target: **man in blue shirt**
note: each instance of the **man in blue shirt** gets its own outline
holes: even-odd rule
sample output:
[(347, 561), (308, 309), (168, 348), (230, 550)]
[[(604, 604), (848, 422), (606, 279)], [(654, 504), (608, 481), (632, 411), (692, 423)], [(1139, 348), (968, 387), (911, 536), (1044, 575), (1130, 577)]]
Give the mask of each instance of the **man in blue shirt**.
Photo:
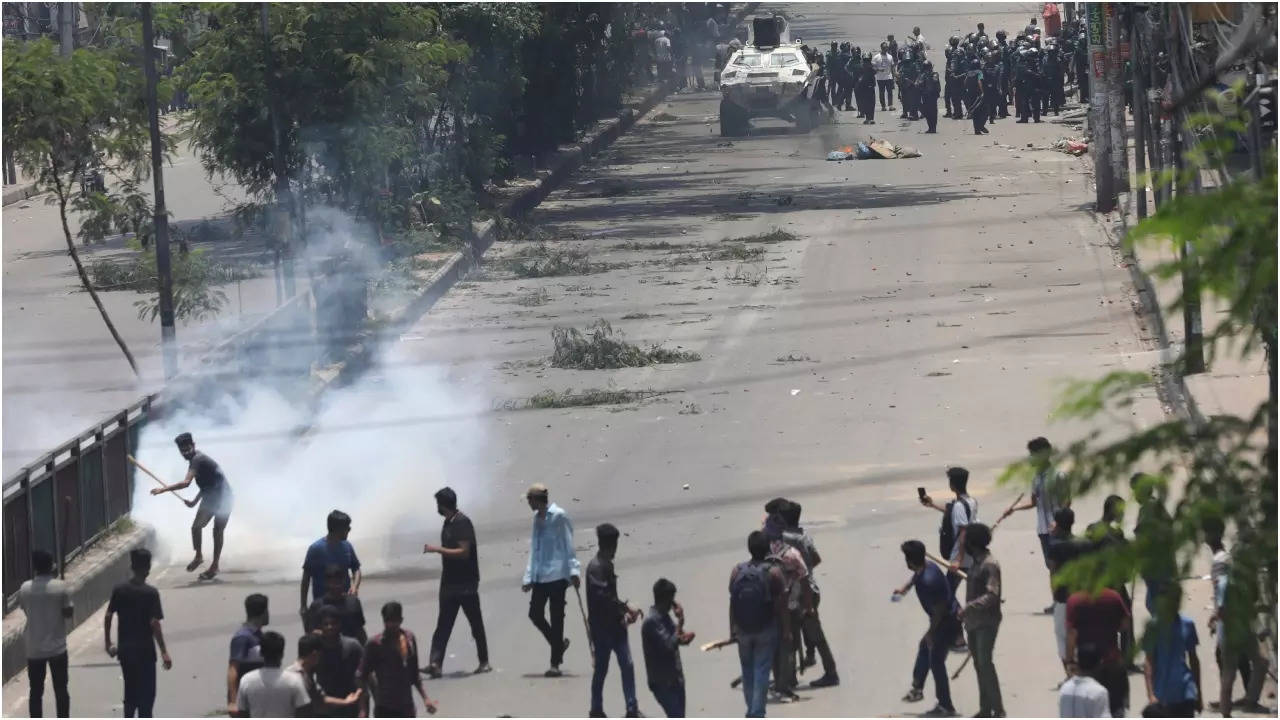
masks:
[[(1154, 632), (1149, 632), (1145, 639), (1145, 665), (1144, 670), (1147, 694), (1150, 705), (1144, 710), (1143, 717), (1193, 717), (1203, 709), (1202, 702), (1200, 667), (1196, 650), (1198, 639), (1194, 622), (1179, 612), (1169, 621), (1157, 624)], [(1173, 592), (1180, 593), (1175, 587)]]
[[(549, 501), (549, 489), (544, 485), (537, 483), (530, 486), (526, 494), (528, 505), (535, 513), (532, 530), (530, 556), (522, 582), (522, 591), (531, 593), (529, 618), (547, 641), (551, 649), (550, 668), (545, 672), (545, 677), (560, 677), (563, 656), (570, 643), (564, 636), (564, 619), (565, 593), (570, 582), (576, 590), (580, 584), (580, 565), (574, 553), (572, 523), (561, 507)], [(546, 607), (550, 603), (550, 623), (546, 617)]]
[(929, 627), (919, 644), (911, 688), (903, 700), (907, 702), (917, 702), (923, 699), (923, 691), (926, 674), (932, 671), (937, 699), (937, 705), (921, 717), (953, 717), (957, 714), (951, 700), (946, 665), (947, 655), (960, 629), (957, 617), (958, 604), (946, 575), (936, 566), (927, 562), (925, 545), (919, 540), (908, 540), (901, 547), (908, 568), (913, 574), (910, 580), (902, 587), (894, 590), (892, 598), (896, 601), (914, 586), (918, 598), (930, 621)]
[(230, 642), (229, 661), (227, 676), (227, 705), (229, 715), (238, 712), (237, 705), (238, 690), (241, 679), (251, 671), (261, 668), (264, 664), (261, 651), (261, 644), (263, 629), (269, 622), (268, 598), (259, 592), (246, 597), (244, 604), (246, 615), (246, 621), (233, 635)]
[(350, 572), (343, 584), (343, 591), (357, 596), (361, 580), (360, 563), (351, 544), (347, 539), (351, 529), (351, 517), (336, 509), (327, 516), (327, 534), (309, 546), (304, 560), (302, 577), (300, 585), (300, 614), (305, 620), (309, 603), (307, 589), (311, 589), (311, 600), (318, 600), (326, 594), (326, 568), (334, 564)]

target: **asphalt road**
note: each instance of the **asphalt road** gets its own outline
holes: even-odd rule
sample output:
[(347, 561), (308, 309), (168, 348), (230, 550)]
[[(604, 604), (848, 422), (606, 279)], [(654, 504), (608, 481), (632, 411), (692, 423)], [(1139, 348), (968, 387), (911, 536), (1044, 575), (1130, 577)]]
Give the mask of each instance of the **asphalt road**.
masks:
[[(1080, 424), (1047, 422), (1062, 380), (1151, 366), (1154, 355), (1139, 337), (1126, 276), (1089, 211), (1091, 190), (1083, 161), (1042, 148), (1070, 131), (1061, 125), (997, 122), (988, 136), (975, 138), (968, 123), (942, 119), (938, 135), (922, 135), (923, 125), (885, 117), (870, 133), (919, 148), (922, 158), (896, 161), (824, 162), (826, 151), (868, 136), (853, 117), (805, 136), (768, 121), (726, 146), (716, 129), (717, 95), (705, 92), (675, 95), (537, 211), (537, 220), (611, 270), (581, 276), (518, 280), (503, 271), (502, 258), (522, 248), (498, 246), (484, 274), (458, 287), (403, 337), (390, 360), (398, 367), (442, 374), (451, 392), (494, 410), (470, 414), (464, 440), (447, 433), (459, 420), (430, 403), (372, 436), (419, 452), (420, 473), (385, 497), (421, 527), (436, 527), (431, 492), (452, 485), (479, 530), (483, 603), (495, 674), (471, 678), (475, 650), (460, 618), (442, 680), (427, 683), (446, 715), (586, 715), (591, 662), (573, 599), (565, 621), (572, 642), (564, 679), (543, 680), (547, 649), (528, 621), (519, 582), (527, 551), (529, 514), (520, 489), (543, 481), (575, 520), (579, 558), (585, 566), (594, 545), (593, 525), (610, 521), (624, 531), (617, 563), (623, 597), (646, 607), (654, 579), (673, 579), (699, 643), (727, 635), (727, 578), (770, 497), (798, 499), (822, 554), (823, 618), (843, 682), (836, 689), (804, 691), (802, 703), (769, 707), (776, 716), (907, 715), (932, 706), (902, 704), (924, 618), (914, 599), (890, 605), (889, 591), (907, 577), (897, 545), (913, 537), (935, 546), (938, 514), (918, 507), (916, 486), (945, 496), (945, 466), (967, 465), (981, 520), (991, 523), (1017, 493), (994, 480), (1036, 434), (1064, 443), (1087, 431)], [(392, 492), (373, 466), (348, 492), (255, 509), (251, 541), (234, 539), (218, 582), (198, 585), (177, 566), (158, 571), (175, 668), (161, 677), (158, 714), (202, 717), (221, 708), (226, 646), (250, 591), (269, 594), (278, 631), (296, 639), (297, 573), (273, 551), (271, 512), (285, 524), (301, 505), (342, 506)], [(1054, 715), (1059, 674), (1051, 618), (1038, 614), (1049, 593), (1030, 512), (1002, 524), (993, 549), (1005, 572), (1005, 619), (995, 651), (1007, 710), (1014, 716)], [(890, 31), (902, 39), (917, 24), (935, 48), (984, 20), (989, 32), (1025, 26), (1038, 4), (789, 5), (796, 35), (816, 44), (849, 39), (866, 47)], [(385, 600), (399, 599), (425, 648), (434, 625), (437, 560), (395, 551), (438, 538), (434, 531), (388, 545), (389, 523), (355, 514), (357, 549), (377, 561), (361, 593), (371, 620)], [(553, 325), (585, 326), (605, 318), (634, 342), (695, 350), (702, 361), (613, 371), (572, 371), (547, 368)], [(119, 711), (119, 671), (102, 652), (99, 619), (75, 633), (72, 665), (74, 714), (111, 715)], [(739, 667), (733, 651), (683, 652), (691, 715), (736, 717), (744, 711), (741, 693), (728, 688)], [(648, 243), (703, 244), (773, 229), (792, 231), (800, 240), (767, 246), (764, 259), (688, 261)], [(541, 391), (606, 387), (674, 392), (621, 406), (546, 410), (501, 409)], [(1109, 432), (1158, 421), (1162, 412), (1153, 392), (1126, 417), (1110, 418)], [(464, 467), (436, 462), (442, 436), (466, 445), (476, 461)], [(176, 559), (186, 560), (185, 516), (175, 516), (161, 534)], [(976, 681), (970, 669), (952, 688), (962, 714), (977, 711)], [(645, 687), (637, 632), (632, 633), (642, 711), (661, 714)], [(23, 679), (5, 685), (4, 711), (23, 712)], [(616, 669), (606, 685), (606, 711), (619, 715), (623, 709)], [(1206, 593), (1195, 584), (1186, 609), (1204, 629)], [(1077, 499), (1080, 523), (1096, 520), (1102, 497)], [(233, 475), (239, 503), (255, 504), (253, 482)], [(1146, 704), (1135, 676), (1133, 706)]]

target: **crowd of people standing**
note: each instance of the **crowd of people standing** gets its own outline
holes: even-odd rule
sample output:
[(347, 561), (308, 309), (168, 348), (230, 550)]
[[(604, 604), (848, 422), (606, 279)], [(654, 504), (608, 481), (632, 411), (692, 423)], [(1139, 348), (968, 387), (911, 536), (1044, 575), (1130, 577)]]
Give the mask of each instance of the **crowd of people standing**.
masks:
[(917, 26), (900, 44), (891, 33), (875, 48), (864, 49), (850, 43), (832, 42), (828, 51), (804, 47), (811, 63), (820, 75), (814, 91), (817, 100), (832, 111), (854, 112), (866, 124), (874, 124), (877, 105), (881, 114), (901, 108), (900, 120), (926, 120), (929, 134), (936, 132), (938, 98), (944, 100), (944, 118), (972, 120), (974, 134), (988, 134), (987, 124), (1009, 117), (1011, 106), (1018, 123), (1040, 122), (1043, 115), (1059, 113), (1066, 103), (1065, 88), (1078, 77), (1087, 82), (1087, 73), (1081, 70), (1086, 50), (1082, 25), (1066, 24), (1054, 35), (1045, 34), (1034, 19), (1011, 39), (1004, 29), (989, 37), (983, 23), (978, 23), (975, 32), (950, 37), (942, 51), (941, 67), (934, 66), (934, 51)]
[[(1066, 476), (1053, 466), (1053, 448), (1045, 438), (1035, 438), (1026, 445), (1034, 473), (1028, 501), (1015, 500), (991, 526), (979, 522), (979, 501), (968, 493), (969, 471), (955, 466), (945, 472), (951, 498), (942, 504), (918, 487), (920, 505), (941, 513), (936, 556), (917, 538), (901, 542), (908, 580), (891, 593), (895, 602), (914, 590), (927, 618), (903, 702), (923, 701), (926, 679), (932, 674), (936, 703), (925, 717), (956, 717), (946, 662), (954, 651), (968, 654), (980, 695), (977, 717), (1003, 717), (1005, 710), (995, 659), (1005, 588), (1000, 565), (992, 551), (994, 528), (1017, 511), (1034, 510), (1040, 547), (1047, 570), (1056, 653), (1063, 670), (1058, 709), (1062, 717), (1123, 717), (1129, 709), (1131, 672), (1143, 674), (1148, 701), (1144, 717), (1192, 717), (1205, 707), (1195, 623), (1180, 612), (1182, 593), (1173, 562), (1152, 564), (1144, 574), (1147, 610), (1157, 622), (1143, 638), (1144, 666), (1134, 666), (1133, 601), (1122, 577), (1100, 588), (1077, 572), (1079, 561), (1130, 542), (1123, 527), (1125, 503), (1118, 495), (1105, 498), (1100, 519), (1078, 536)], [(468, 619), (479, 660), (475, 675), (492, 671), (479, 594), (479, 551), (475, 527), (447, 486), (434, 494), (442, 525), (440, 544), (425, 544), (422, 552), (442, 556), (437, 622), (425, 664), (399, 601), (381, 606), (382, 629), (370, 638), (360, 597), (361, 563), (349, 538), (353, 519), (336, 509), (327, 516), (326, 534), (308, 547), (302, 566), (299, 613), (303, 624), (294, 662), (285, 664), (286, 639), (272, 629), (268, 597), (255, 592), (244, 599), (245, 621), (231, 633), (226, 674), (227, 713), (236, 717), (356, 716), (412, 717), (417, 698), (429, 713), (437, 712), (422, 679), (440, 677), (458, 610)], [(604, 717), (603, 688), (615, 658), (628, 717), (641, 717), (628, 629), (640, 619), (647, 688), (668, 717), (684, 717), (687, 697), (680, 649), (693, 641), (674, 581), (661, 577), (652, 585), (653, 604), (646, 610), (620, 599), (615, 564), (622, 532), (609, 522), (595, 528), (597, 550), (584, 572), (576, 555), (572, 520), (540, 483), (524, 493), (533, 517), (522, 590), (530, 594), (529, 619), (549, 647), (548, 677), (560, 677), (569, 645), (564, 626), (568, 591), (586, 589), (585, 617), (593, 667), (588, 714)], [(819, 612), (821, 592), (814, 570), (823, 562), (814, 539), (801, 524), (801, 504), (780, 496), (765, 504), (762, 525), (747, 536), (748, 559), (733, 566), (727, 584), (730, 637), (707, 647), (737, 646), (746, 716), (763, 717), (768, 703), (798, 700), (798, 671), (822, 663), (822, 675), (806, 685), (816, 690), (841, 684)], [(121, 665), (125, 717), (151, 717), (156, 695), (157, 665), (174, 666), (165, 641), (160, 593), (148, 583), (151, 553), (139, 548), (131, 553), (132, 578), (113, 590), (104, 620), (104, 651)], [(21, 587), (17, 601), (25, 612), (31, 716), (41, 716), (46, 675), (51, 674), (58, 717), (70, 716), (66, 622), (75, 609), (48, 552), (33, 556), (36, 577)], [(1259, 699), (1269, 668), (1257, 634), (1231, 638), (1221, 625), (1234, 604), (1224, 526), (1210, 519), (1202, 529), (1213, 560), (1214, 614), (1210, 624), (1222, 685), (1216, 707), (1227, 717), (1234, 708), (1265, 713)], [(1137, 473), (1130, 482), (1140, 507), (1133, 539), (1155, 548), (1167, 547), (1171, 525), (1162, 479)], [(178, 441), (195, 478), (222, 474), (185, 434)], [(1247, 690), (1243, 703), (1231, 703), (1237, 673)], [(220, 504), (230, 489), (208, 486)]]

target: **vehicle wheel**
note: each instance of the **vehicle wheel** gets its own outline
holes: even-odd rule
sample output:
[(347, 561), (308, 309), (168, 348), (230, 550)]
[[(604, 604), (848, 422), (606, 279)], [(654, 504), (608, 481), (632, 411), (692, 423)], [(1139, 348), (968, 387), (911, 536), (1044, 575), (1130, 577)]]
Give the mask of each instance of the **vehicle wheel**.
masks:
[(747, 131), (747, 120), (744, 113), (734, 104), (722, 99), (720, 106), (720, 128), (722, 137), (736, 137), (745, 135)]

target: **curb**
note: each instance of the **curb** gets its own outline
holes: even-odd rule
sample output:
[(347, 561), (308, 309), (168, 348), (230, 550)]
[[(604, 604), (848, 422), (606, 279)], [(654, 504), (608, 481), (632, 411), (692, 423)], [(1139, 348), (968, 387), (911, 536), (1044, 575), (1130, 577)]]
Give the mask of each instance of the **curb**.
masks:
[(33, 183), (4, 192), (2, 203), (5, 206), (21, 201), (25, 200), (37, 194), (36, 189), (36, 185)]
[[(95, 557), (82, 559), (74, 565), (74, 575), (67, 579), (75, 612), (69, 623), (68, 634), (96, 613), (109, 599), (114, 586), (129, 577), (129, 554), (133, 549), (153, 545), (154, 532), (152, 528), (136, 527), (110, 540), (112, 547), (103, 551), (101, 542), (95, 546)], [(2, 652), (3, 681), (6, 682), (23, 670), (27, 661), (23, 636), (27, 619), (15, 610), (5, 617)]]

